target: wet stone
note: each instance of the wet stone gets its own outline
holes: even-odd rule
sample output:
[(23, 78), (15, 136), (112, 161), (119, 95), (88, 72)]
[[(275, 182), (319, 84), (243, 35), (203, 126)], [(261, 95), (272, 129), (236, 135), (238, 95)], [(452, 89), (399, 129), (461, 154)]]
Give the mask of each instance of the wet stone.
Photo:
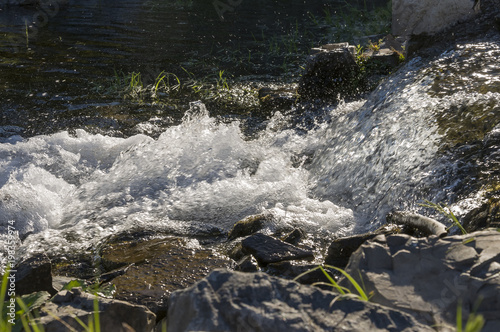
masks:
[(282, 239), (285, 242), (289, 243), (293, 245), (298, 245), (303, 238), (305, 238), (306, 234), (304, 231), (298, 228), (296, 228)]
[(231, 267), (233, 263), (228, 259), (218, 256), (211, 250), (204, 249), (182, 238), (164, 238), (139, 241), (128, 241), (111, 245), (102, 249), (102, 259), (111, 263), (132, 264), (124, 273), (111, 281), (116, 287), (115, 298), (121, 300), (146, 306), (160, 318), (166, 314), (166, 302), (171, 292), (187, 287), (204, 277), (213, 269), (223, 267)]
[(467, 232), (471, 232), (487, 228), (492, 227), (500, 228), (500, 199), (497, 198), (493, 198), (479, 207), (472, 210), (465, 216), (463, 221), (463, 225)]
[(307, 259), (314, 259), (314, 254), (310, 251), (304, 250), (282, 241), (266, 235), (259, 233), (251, 236), (242, 241), (243, 250), (251, 254), (256, 258), (260, 265), (264, 266), (270, 263), (274, 263), (283, 261)]
[(228, 239), (231, 240), (240, 237), (248, 236), (262, 229), (265, 225), (268, 220), (273, 217), (261, 214), (259, 215), (253, 215), (245, 218), (235, 223), (228, 235)]
[(347, 43), (340, 43), (338, 44), (328, 44), (331, 46), (324, 48), (312, 49), (318, 53), (312, 54), (306, 66), (305, 73), (301, 76), (297, 93), (305, 100), (323, 99), (330, 100), (337, 100), (339, 96), (344, 97), (350, 96), (357, 93), (360, 85), (360, 69), (356, 62), (353, 50)]
[(17, 270), (16, 275), (16, 294), (22, 295), (40, 291), (46, 291), (54, 295), (56, 292), (52, 285), (52, 273), (51, 262), (47, 255), (43, 254), (38, 254), (23, 261), (21, 262), (13, 269)]
[(259, 269), (257, 262), (253, 256), (249, 255), (247, 255), (237, 262), (237, 266), (235, 268), (236, 271), (247, 272), (257, 272)]

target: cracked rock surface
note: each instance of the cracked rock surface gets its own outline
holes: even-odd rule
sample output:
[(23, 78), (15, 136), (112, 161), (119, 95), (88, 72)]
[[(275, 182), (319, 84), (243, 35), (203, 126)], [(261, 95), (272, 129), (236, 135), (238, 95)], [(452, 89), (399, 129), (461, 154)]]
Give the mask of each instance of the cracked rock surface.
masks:
[[(371, 301), (410, 313), (422, 323), (437, 326), (455, 326), (457, 308), (462, 301), (462, 316), (464, 321), (478, 304), (477, 313), (483, 315), (486, 321), (483, 331), (500, 331), (500, 232), (493, 230), (487, 230), (464, 235), (441, 238), (434, 236), (427, 238), (415, 238), (405, 235), (378, 236), (362, 245), (352, 256), (346, 270), (360, 281), (360, 274), (367, 292), (373, 291), (374, 295)], [(350, 286), (346, 282), (343, 286)]]

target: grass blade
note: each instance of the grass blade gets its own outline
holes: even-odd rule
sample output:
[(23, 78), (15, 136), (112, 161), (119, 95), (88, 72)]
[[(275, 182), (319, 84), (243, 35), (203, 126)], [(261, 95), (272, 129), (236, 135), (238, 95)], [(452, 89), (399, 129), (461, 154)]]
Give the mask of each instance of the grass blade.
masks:
[(334, 269), (338, 271), (344, 275), (355, 288), (359, 294), (362, 299), (366, 301), (369, 301), (369, 299), (362, 287), (358, 284), (352, 276), (342, 269), (333, 266), (327, 265), (325, 265), (326, 267)]

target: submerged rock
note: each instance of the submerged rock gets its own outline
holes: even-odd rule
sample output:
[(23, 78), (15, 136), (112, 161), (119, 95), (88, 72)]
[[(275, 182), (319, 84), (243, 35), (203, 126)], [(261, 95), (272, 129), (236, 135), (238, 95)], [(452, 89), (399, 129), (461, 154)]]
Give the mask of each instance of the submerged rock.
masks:
[[(61, 291), (42, 307), (40, 313), (41, 316), (38, 322), (43, 327), (46, 332), (65, 332), (69, 330), (61, 321), (75, 329), (80, 330), (81, 326), (74, 317), (77, 317), (86, 324), (94, 314), (94, 301), (98, 300), (100, 326), (102, 331), (125, 332), (135, 331), (136, 332), (151, 332), (155, 325), (155, 315), (144, 306), (136, 305), (117, 300), (104, 298), (97, 298), (93, 295), (82, 292), (80, 288), (75, 288), (69, 291), (65, 290)], [(57, 319), (47, 313), (55, 315)]]
[(433, 331), (433, 329), (419, 324), (413, 317), (400, 311), (352, 298), (336, 299), (337, 294), (310, 286), (301, 285), (295, 282), (269, 276), (263, 273), (243, 273), (217, 269), (204, 279), (187, 289), (174, 292), (169, 299), (168, 319), (167, 331), (329, 331)]
[[(500, 331), (500, 325), (500, 258), (500, 232), (493, 229), (461, 236), (450, 236), (441, 239), (436, 236), (418, 239), (405, 235), (378, 236), (362, 245), (352, 256), (346, 271), (360, 282), (359, 272), (367, 292), (375, 292), (371, 301), (410, 313), (423, 323), (436, 326), (455, 326), (457, 309), (462, 302), (462, 317), (466, 320), (473, 308), (477, 305), (477, 314), (483, 315), (487, 323), (482, 331)], [(347, 287), (353, 287), (345, 280), (340, 284)]]
[(243, 250), (251, 254), (256, 258), (260, 265), (264, 266), (270, 263), (274, 263), (283, 261), (305, 259), (313, 259), (314, 257), (312, 251), (303, 250), (290, 244), (260, 233), (251, 236), (242, 241)]
[(282, 238), (283, 241), (289, 243), (293, 245), (298, 245), (302, 239), (303, 239), (306, 237), (306, 233), (301, 229), (299, 228), (295, 228), (294, 230)]

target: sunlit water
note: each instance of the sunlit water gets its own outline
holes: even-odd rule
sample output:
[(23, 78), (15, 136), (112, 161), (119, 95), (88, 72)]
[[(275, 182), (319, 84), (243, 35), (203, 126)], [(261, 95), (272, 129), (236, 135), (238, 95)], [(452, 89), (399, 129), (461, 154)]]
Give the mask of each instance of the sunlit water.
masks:
[[(459, 171), (459, 159), (447, 147), (450, 143), (446, 136), (450, 128), (446, 129), (436, 119), (443, 112), (458, 105), (482, 104), (486, 114), (499, 112), (499, 91), (465, 92), (461, 88), (442, 96), (436, 96), (435, 73), (453, 69), (447, 63), (466, 60), (462, 57), (465, 52), (490, 52), (491, 57), (482, 70), (482, 77), (498, 70), (498, 64), (492, 65), (500, 53), (497, 45), (470, 45), (442, 57), (430, 65), (415, 58), (363, 101), (342, 104), (328, 109), (329, 119), (305, 133), (289, 127), (287, 118), (277, 113), (257, 138), (247, 140), (242, 133), (238, 122), (225, 124), (209, 117), (203, 103), (193, 102), (181, 125), (170, 127), (156, 140), (142, 134), (123, 139), (91, 134), (79, 129), (72, 135), (66, 132), (26, 139), (15, 135), (4, 139), (0, 147), (0, 224), (5, 235), (8, 223), (13, 221), (20, 238), (25, 239), (18, 251), (47, 251), (53, 253), (85, 249), (109, 234), (132, 228), (156, 229), (190, 235), (214, 227), (226, 232), (233, 223), (248, 215), (264, 212), (275, 216), (272, 228), (288, 225), (299, 226), (311, 233), (325, 232), (340, 235), (370, 230), (382, 223), (386, 213), (393, 209), (416, 209), (421, 199), (456, 200), (457, 190), (466, 180)], [(484, 139), (498, 131), (493, 124), (490, 132), (479, 138)], [(471, 80), (476, 76), (475, 72), (469, 76)]]

